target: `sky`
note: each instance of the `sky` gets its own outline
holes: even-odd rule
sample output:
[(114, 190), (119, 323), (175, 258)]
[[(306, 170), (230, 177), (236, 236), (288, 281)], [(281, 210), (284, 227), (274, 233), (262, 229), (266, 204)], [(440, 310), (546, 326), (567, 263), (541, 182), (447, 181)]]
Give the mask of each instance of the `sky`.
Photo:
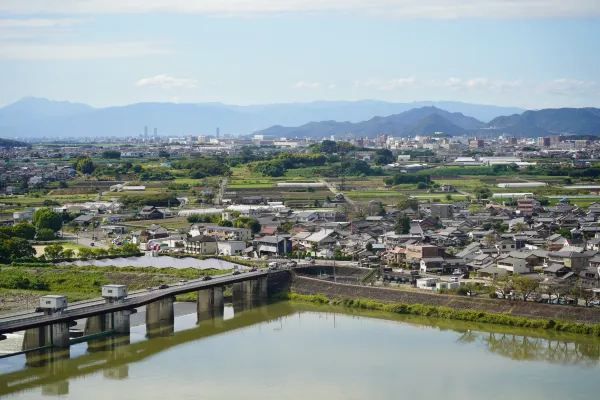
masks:
[(232, 104), (251, 104), (324, 100), (349, 100), (372, 99), (395, 101), (449, 100), (530, 108), (600, 106), (600, 0), (172, 0), (0, 0), (0, 107), (28, 96), (81, 102), (101, 107), (151, 101), (178, 102), (222, 102)]

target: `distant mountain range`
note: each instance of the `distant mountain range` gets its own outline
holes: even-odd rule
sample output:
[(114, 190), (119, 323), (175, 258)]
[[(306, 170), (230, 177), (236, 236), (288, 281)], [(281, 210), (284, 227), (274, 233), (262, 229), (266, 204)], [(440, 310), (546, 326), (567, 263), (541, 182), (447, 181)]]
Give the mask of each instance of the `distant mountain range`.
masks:
[(245, 135), (259, 133), (275, 137), (373, 136), (384, 133), (394, 136), (409, 136), (442, 132), (451, 135), (469, 134), (494, 135), (505, 133), (518, 136), (535, 136), (566, 133), (588, 135), (600, 135), (600, 108), (566, 108), (529, 111), (515, 108), (452, 102), (430, 102), (396, 103), (369, 100), (359, 101), (331, 101), (240, 106), (215, 103), (187, 104), (165, 103), (145, 103), (103, 108), (96, 108), (83, 104), (29, 97), (0, 109), (0, 137), (21, 139), (45, 137), (50, 138), (116, 136), (134, 136), (143, 133), (146, 125), (151, 135), (155, 127), (160, 135), (214, 134), (219, 127), (221, 134)]
[(521, 114), (516, 114), (508, 116), (502, 116), (495, 118), (487, 124), (487, 128), (493, 131), (518, 135), (537, 136), (541, 135), (565, 133), (586, 135), (587, 134), (600, 135), (600, 109), (594, 108), (561, 108), (559, 109), (545, 109), (537, 111), (527, 111)]
[(367, 100), (361, 101), (330, 101), (239, 106), (216, 103), (186, 104), (164, 103), (140, 103), (116, 107), (96, 108), (84, 104), (65, 102), (29, 97), (0, 109), (0, 137), (64, 137), (127, 136), (142, 134), (146, 125), (151, 133), (155, 127), (160, 135), (214, 134), (218, 126), (221, 133), (242, 135), (265, 129), (276, 124), (287, 126), (297, 126), (313, 121), (346, 121), (354, 123), (380, 116), (397, 114), (416, 108), (433, 106), (451, 112), (459, 112), (484, 121), (500, 116), (525, 111), (518, 108), (471, 104), (458, 102), (429, 102), (397, 103)]
[(297, 127), (290, 127), (276, 126), (257, 132), (272, 137), (326, 137), (332, 135), (339, 137), (349, 137), (353, 136), (366, 137), (372, 137), (384, 133), (393, 136), (413, 136), (419, 134), (429, 134), (437, 132), (443, 132), (450, 135), (457, 135), (469, 131), (473, 131), (485, 127), (484, 123), (474, 118), (465, 116), (461, 113), (453, 113), (435, 107), (434, 106), (415, 108), (404, 112), (384, 117), (375, 117), (365, 121), (356, 123), (331, 121), (313, 122)]
[(271, 137), (327, 137), (331, 135), (338, 137), (372, 137), (384, 133), (392, 136), (403, 137), (430, 134), (441, 132), (451, 135), (471, 134), (488, 136), (506, 133), (511, 135), (528, 137), (544, 135), (561, 134), (600, 135), (600, 109), (590, 108), (577, 109), (573, 108), (547, 109), (536, 111), (531, 111), (495, 118), (487, 124), (476, 119), (457, 112), (453, 113), (434, 107), (423, 107), (384, 117), (375, 117), (359, 123), (327, 121), (309, 123), (296, 127), (285, 127), (277, 125), (258, 132)]

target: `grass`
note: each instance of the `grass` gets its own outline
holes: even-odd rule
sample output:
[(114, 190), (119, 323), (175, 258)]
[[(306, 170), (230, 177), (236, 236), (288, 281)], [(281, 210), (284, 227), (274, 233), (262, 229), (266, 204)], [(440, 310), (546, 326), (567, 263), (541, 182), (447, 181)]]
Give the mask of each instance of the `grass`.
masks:
[(331, 299), (324, 295), (305, 295), (294, 293), (288, 293), (281, 296), (287, 299), (294, 301), (306, 302), (316, 304), (329, 304), (358, 309), (389, 312), (397, 314), (410, 315), (482, 323), (486, 323), (514, 327), (589, 335), (600, 337), (600, 324), (586, 324), (547, 319), (537, 319), (520, 317), (507, 314), (486, 312), (470, 310), (458, 310), (447, 307), (416, 304), (386, 303), (364, 299)]
[(127, 285), (130, 291), (137, 290), (152, 286), (157, 286), (164, 283), (171, 284), (182, 279), (188, 280), (199, 278), (206, 275), (216, 275), (228, 273), (230, 270), (200, 270), (192, 268), (181, 269), (169, 268), (156, 268), (116, 267), (66, 266), (49, 265), (45, 266), (5, 266), (0, 269), (0, 300), (4, 301), (5, 297), (17, 295), (41, 296), (49, 293), (66, 295), (70, 302), (100, 297), (101, 286), (110, 283)]

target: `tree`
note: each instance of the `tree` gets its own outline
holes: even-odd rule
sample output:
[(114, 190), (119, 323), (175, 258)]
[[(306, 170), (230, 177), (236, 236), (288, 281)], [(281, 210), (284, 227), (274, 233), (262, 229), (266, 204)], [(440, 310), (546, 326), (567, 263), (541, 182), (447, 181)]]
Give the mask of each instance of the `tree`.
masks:
[(52, 229), (47, 228), (43, 228), (38, 230), (36, 234), (35, 239), (39, 241), (48, 241), (53, 240), (56, 238), (55, 233)]
[(402, 214), (399, 218), (395, 226), (395, 232), (398, 234), (408, 234), (410, 231), (410, 225), (411, 221), (409, 217), (405, 214)]
[(0, 227), (0, 233), (2, 233), (9, 237), (18, 237), (23, 239), (32, 240), (35, 236), (35, 227), (29, 223), (25, 222), (21, 222), (11, 227), (9, 226), (4, 227)]
[(33, 223), (38, 230), (43, 229), (51, 229), (54, 233), (61, 229), (63, 220), (61, 215), (55, 212), (48, 208), (41, 208), (36, 210), (33, 216)]
[(368, 242), (365, 247), (366, 250), (370, 252), (371, 251), (373, 250), (373, 246), (371, 242)]
[(116, 150), (107, 150), (102, 152), (102, 158), (107, 159), (120, 159), (121, 157), (121, 152)]
[(253, 233), (257, 233), (261, 231), (261, 226), (260, 224), (256, 219), (248, 217), (238, 217), (234, 222), (234, 227), (241, 228), (245, 228), (250, 229)]
[(140, 254), (140, 251), (138, 246), (132, 243), (125, 243), (121, 246), (121, 250), (122, 254), (129, 255), (135, 255)]
[(559, 234), (565, 238), (570, 239), (572, 238), (572, 234), (570, 230), (567, 228), (560, 228), (558, 231)]
[(35, 251), (28, 241), (26, 239), (15, 237), (9, 237), (5, 235), (0, 234), (0, 262), (5, 263), (9, 263), (18, 259), (35, 257)]
[(591, 301), (595, 299), (595, 293), (589, 288), (584, 287), (584, 285), (581, 279), (578, 279), (577, 283), (573, 288), (571, 293), (577, 301), (581, 299), (585, 302), (585, 306), (588, 307)]
[(417, 199), (404, 195), (398, 197), (397, 207), (401, 210), (403, 210), (409, 208), (413, 210), (418, 211), (419, 209), (419, 204)]
[(328, 154), (332, 154), (337, 152), (337, 145), (335, 141), (329, 140), (323, 140), (320, 145), (319, 148), (320, 152)]
[(518, 275), (513, 275), (512, 280), (513, 285), (516, 291), (523, 297), (523, 301), (527, 301), (530, 297), (532, 295), (537, 291), (540, 285), (539, 281), (537, 280), (522, 276), (517, 274)]
[(64, 250), (63, 246), (62, 246), (58, 244), (52, 244), (54, 245), (49, 245), (45, 247), (44, 251), (44, 255), (46, 259), (51, 260), (55, 260), (63, 257), (63, 250)]
[(490, 198), (492, 194), (491, 190), (487, 187), (483, 186), (478, 186), (473, 191), (475, 195), (478, 200)]
[(75, 168), (76, 170), (84, 174), (88, 175), (92, 173), (95, 169), (95, 165), (89, 157), (82, 157), (84, 158), (80, 158), (76, 161)]
[(513, 283), (511, 279), (507, 274), (503, 276), (499, 276), (495, 277), (492, 283), (492, 288), (495, 292), (500, 294), (501, 298), (505, 299), (513, 290)]
[(74, 258), (75, 253), (73, 249), (68, 248), (63, 250), (62, 257), (68, 259)]
[(384, 165), (393, 163), (395, 160), (395, 158), (392, 152), (388, 149), (379, 149), (375, 151), (374, 163), (377, 165)]
[(94, 250), (90, 248), (84, 247), (86, 248), (82, 248), (78, 249), (78, 257), (84, 259), (92, 258), (94, 255)]
[(525, 229), (525, 224), (521, 222), (517, 222), (513, 227), (513, 230), (516, 232), (523, 232)]

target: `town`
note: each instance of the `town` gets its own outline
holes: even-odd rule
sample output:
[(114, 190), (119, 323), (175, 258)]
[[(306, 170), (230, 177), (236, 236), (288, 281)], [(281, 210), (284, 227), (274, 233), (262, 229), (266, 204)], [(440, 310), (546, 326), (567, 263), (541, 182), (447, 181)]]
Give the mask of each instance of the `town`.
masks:
[(534, 138), (449, 136), (440, 132), (408, 138), (380, 137), (345, 140), (274, 139), (261, 135), (245, 138), (211, 136), (163, 137), (147, 134), (147, 127), (141, 137), (61, 143), (17, 143), (3, 147), (1, 173), (2, 261), (14, 265), (4, 267), (2, 299), (7, 311), (27, 305), (17, 299), (25, 288), (36, 294), (55, 289), (33, 270), (24, 273), (17, 265), (35, 263), (69, 263), (120, 256), (218, 257), (258, 267), (337, 263), (339, 269), (318, 272), (321, 279), (406, 290), (422, 290), (459, 296), (484, 296), (498, 299), (600, 307), (600, 185), (595, 183), (600, 173), (600, 142), (593, 137), (555, 136)]

